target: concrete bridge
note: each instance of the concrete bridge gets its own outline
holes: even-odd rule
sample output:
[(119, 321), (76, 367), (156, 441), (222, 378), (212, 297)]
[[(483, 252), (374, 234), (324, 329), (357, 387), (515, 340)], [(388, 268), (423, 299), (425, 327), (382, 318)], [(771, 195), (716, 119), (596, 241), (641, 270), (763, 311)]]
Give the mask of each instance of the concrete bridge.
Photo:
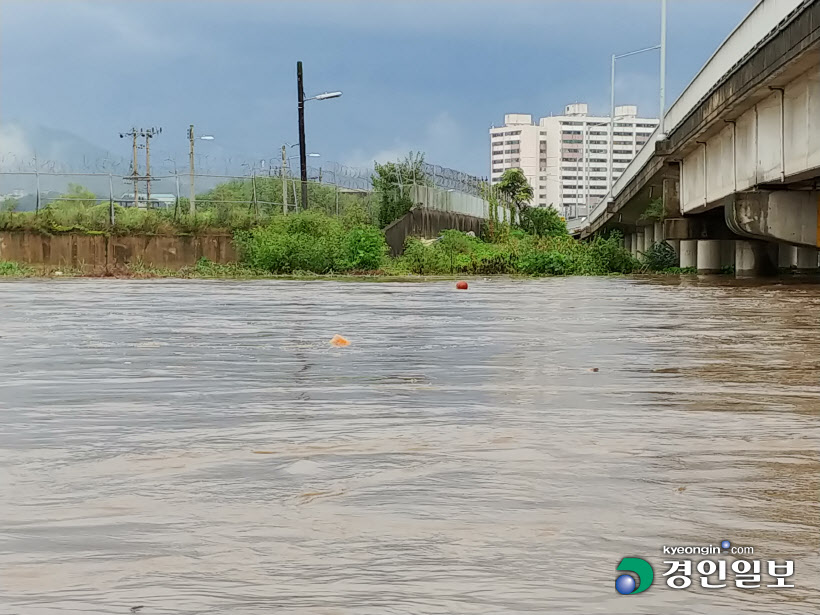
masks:
[[(733, 264), (738, 275), (755, 275), (781, 267), (817, 270), (820, 241), (820, 0), (761, 0), (718, 49), (664, 116), (664, 120), (609, 193), (584, 221), (570, 226), (574, 234), (585, 237), (616, 227), (624, 232), (626, 246), (637, 254), (663, 238), (677, 249), (682, 267), (697, 267), (700, 272), (712, 272)], [(664, 216), (662, 224), (641, 222), (641, 214), (657, 199), (662, 199)]]

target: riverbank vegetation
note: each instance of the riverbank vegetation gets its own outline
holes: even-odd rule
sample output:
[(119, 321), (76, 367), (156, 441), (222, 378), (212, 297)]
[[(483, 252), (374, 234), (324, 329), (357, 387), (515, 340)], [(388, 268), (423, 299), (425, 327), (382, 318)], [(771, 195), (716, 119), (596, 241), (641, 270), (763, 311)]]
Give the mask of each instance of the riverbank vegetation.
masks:
[[(224, 234), (266, 225), (283, 214), (281, 179), (272, 177), (258, 177), (226, 181), (196, 197), (196, 212), (191, 215), (189, 199), (181, 197), (173, 206), (148, 209), (122, 206), (105, 200), (101, 201), (94, 193), (81, 185), (71, 184), (66, 192), (44, 204), (39, 211), (18, 211), (17, 201), (12, 198), (0, 202), (0, 231), (29, 231), (51, 234), (72, 232), (76, 233), (121, 235), (134, 234), (169, 235)], [(343, 217), (353, 215), (375, 225), (379, 218), (379, 204), (377, 198), (366, 192), (346, 192), (329, 185), (310, 182), (308, 186), (308, 210), (330, 216)], [(293, 201), (300, 193), (296, 190), (289, 198), (291, 211)]]
[[(383, 229), (413, 207), (412, 191), (407, 186), (427, 184), (423, 155), (412, 154), (403, 161), (375, 166), (372, 194), (345, 194), (334, 187), (313, 182), (308, 185), (308, 211), (282, 213), (282, 180), (274, 177), (256, 177), (223, 183), (197, 197), (197, 212), (190, 215), (187, 199), (179, 199), (175, 206), (159, 209), (139, 209), (100, 202), (91, 191), (73, 184), (66, 193), (46, 204), (38, 213), (16, 211), (14, 202), (5, 201), (0, 208), (0, 230), (26, 230), (47, 233), (74, 232), (84, 233), (173, 235), (232, 233), (241, 262), (234, 265), (220, 265), (204, 260), (175, 272), (146, 267), (134, 262), (120, 273), (127, 276), (230, 277), (365, 275), (431, 276), (500, 274), (537, 276), (602, 275), (669, 270), (677, 265), (677, 256), (668, 244), (661, 243), (649, 248), (639, 261), (623, 249), (618, 232), (582, 243), (569, 236), (564, 219), (553, 208), (533, 208), (528, 205), (534, 193), (519, 169), (506, 170), (498, 185), (481, 188), (491, 212), (480, 238), (449, 229), (433, 240), (408, 238), (402, 256), (390, 258)], [(0, 275), (32, 275), (36, 269), (0, 261)]]

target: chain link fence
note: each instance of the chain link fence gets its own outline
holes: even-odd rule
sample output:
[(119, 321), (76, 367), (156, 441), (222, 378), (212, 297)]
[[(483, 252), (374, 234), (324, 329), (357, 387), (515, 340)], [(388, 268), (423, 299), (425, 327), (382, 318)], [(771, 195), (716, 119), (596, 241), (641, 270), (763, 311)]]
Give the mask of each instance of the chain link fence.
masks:
[[(0, 212), (40, 212), (53, 203), (75, 203), (86, 206), (109, 204), (109, 223), (114, 225), (117, 207), (166, 210), (173, 209), (175, 216), (218, 204), (222, 206), (244, 206), (256, 214), (298, 210), (301, 196), (301, 181), (293, 167), (270, 164), (275, 160), (244, 163), (244, 174), (221, 174), (199, 171), (192, 175), (186, 167), (178, 168), (170, 157), (151, 168), (158, 170), (149, 177), (134, 174), (131, 165), (124, 159), (101, 158), (84, 164), (88, 171), (66, 170), (64, 165), (54, 161), (31, 159), (22, 160), (12, 155), (0, 156)], [(486, 217), (487, 207), (482, 195), (487, 180), (438, 165), (421, 163), (419, 177), (399, 177), (399, 188), (420, 206), (482, 217)], [(335, 163), (321, 166), (312, 166), (307, 169), (309, 202), (321, 199), (322, 209), (339, 214), (342, 202), (366, 199), (374, 192), (374, 170)]]

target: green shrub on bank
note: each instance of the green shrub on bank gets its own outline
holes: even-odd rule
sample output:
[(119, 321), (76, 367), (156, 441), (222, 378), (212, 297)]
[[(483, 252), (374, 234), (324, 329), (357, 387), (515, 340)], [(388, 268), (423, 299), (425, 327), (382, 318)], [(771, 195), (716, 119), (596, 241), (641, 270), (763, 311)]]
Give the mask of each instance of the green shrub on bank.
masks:
[(663, 271), (678, 267), (679, 263), (679, 258), (673, 247), (665, 241), (660, 241), (649, 247), (643, 254), (642, 260), (645, 266), (649, 269), (655, 271)]
[(319, 274), (357, 270), (376, 270), (383, 266), (387, 248), (383, 233), (372, 226), (354, 226), (348, 229), (339, 219), (317, 212), (305, 212), (271, 218), (267, 225), (237, 233), (235, 237), (244, 263), (249, 267), (275, 273), (313, 272)]
[(615, 273), (630, 273), (638, 269), (640, 265), (620, 244), (620, 235), (614, 234), (608, 238), (599, 237), (587, 242), (580, 242), (566, 235), (539, 237), (527, 234), (519, 229), (514, 229), (500, 235), (504, 240), (490, 243), (457, 231), (445, 231), (438, 240), (428, 244), (412, 237), (406, 241), (404, 254), (395, 264), (397, 270), (424, 275), (437, 274), (509, 274), (518, 273), (530, 275), (603, 275)]
[(28, 275), (31, 271), (29, 267), (15, 262), (5, 261), (0, 261), (0, 276), (21, 277)]
[(552, 237), (567, 236), (568, 232), (565, 221), (559, 214), (557, 210), (551, 207), (523, 207), (519, 213), (519, 218), (518, 227), (528, 234), (541, 237)]

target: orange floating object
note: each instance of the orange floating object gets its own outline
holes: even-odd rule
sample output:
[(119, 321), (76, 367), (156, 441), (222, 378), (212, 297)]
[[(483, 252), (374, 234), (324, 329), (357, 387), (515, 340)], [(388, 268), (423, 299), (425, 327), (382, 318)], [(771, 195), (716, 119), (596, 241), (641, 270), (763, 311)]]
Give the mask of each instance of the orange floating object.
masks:
[(334, 346), (341, 347), (350, 345), (350, 342), (345, 338), (337, 334), (330, 340), (330, 344)]
[(456, 285), (456, 289), (464, 290), (468, 289), (468, 285), (466, 281), (458, 281)]

